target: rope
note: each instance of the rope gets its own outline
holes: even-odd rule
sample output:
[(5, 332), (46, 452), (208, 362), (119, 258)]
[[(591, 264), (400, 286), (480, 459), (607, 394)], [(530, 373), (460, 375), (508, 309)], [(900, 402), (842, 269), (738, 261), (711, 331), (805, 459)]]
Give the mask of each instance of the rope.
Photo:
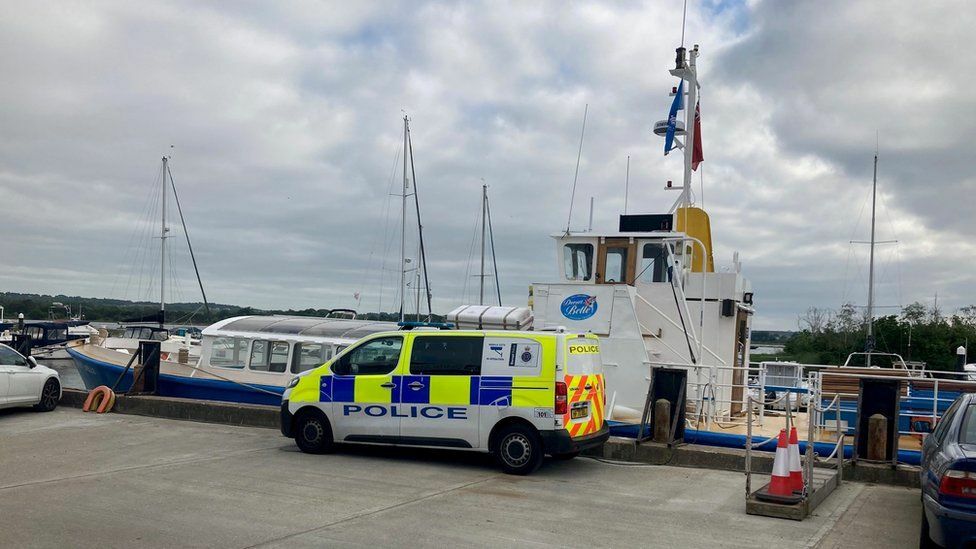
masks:
[(276, 396), (281, 398), (281, 393), (278, 393), (250, 385), (246, 383), (231, 379), (201, 368), (197, 366), (189, 364), (179, 364), (182, 366), (188, 367), (208, 374), (219, 379), (233, 383), (250, 389), (256, 391)]

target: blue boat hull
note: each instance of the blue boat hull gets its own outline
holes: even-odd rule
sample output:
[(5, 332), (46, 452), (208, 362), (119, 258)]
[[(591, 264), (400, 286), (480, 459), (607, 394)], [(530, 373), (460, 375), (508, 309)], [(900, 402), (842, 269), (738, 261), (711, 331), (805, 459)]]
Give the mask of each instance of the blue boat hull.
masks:
[[(245, 385), (222, 380), (202, 379), (166, 374), (160, 374), (157, 385), (157, 394), (163, 396), (275, 406), (279, 406), (284, 388), (279, 386), (251, 384)], [(72, 357), (87, 388), (92, 389), (100, 385), (113, 386), (118, 393), (126, 391), (131, 387), (133, 380), (132, 370), (126, 371), (124, 367), (99, 360), (88, 356), (70, 347), (67, 352)], [(256, 390), (249, 387), (254, 387), (264, 390)], [(275, 393), (270, 395), (264, 391)]]

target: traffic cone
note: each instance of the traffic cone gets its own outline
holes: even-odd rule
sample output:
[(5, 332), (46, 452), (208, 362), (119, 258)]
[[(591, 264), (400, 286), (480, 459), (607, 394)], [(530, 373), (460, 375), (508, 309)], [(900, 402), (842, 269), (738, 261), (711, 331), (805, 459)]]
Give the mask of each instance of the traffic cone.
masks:
[(778, 439), (777, 447), (774, 460), (771, 480), (768, 487), (768, 494), (774, 496), (793, 496), (792, 482), (790, 476), (790, 456), (787, 441), (787, 434), (785, 429), (781, 429)]
[(804, 483), (798, 441), (798, 436), (796, 427), (792, 427), (789, 436), (789, 474), (792, 490), (798, 493), (802, 493), (804, 489)]

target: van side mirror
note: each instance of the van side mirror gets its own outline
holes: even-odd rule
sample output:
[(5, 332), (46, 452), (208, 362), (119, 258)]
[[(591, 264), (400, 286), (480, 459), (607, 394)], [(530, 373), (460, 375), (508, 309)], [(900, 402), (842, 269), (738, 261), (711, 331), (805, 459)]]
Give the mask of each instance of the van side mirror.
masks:
[(27, 357), (28, 366), (32, 369), (38, 366), (38, 364), (36, 360), (33, 356), (28, 356), (30, 357)]
[(916, 420), (912, 422), (912, 431), (916, 433), (932, 433), (932, 426), (930, 422), (926, 420)]

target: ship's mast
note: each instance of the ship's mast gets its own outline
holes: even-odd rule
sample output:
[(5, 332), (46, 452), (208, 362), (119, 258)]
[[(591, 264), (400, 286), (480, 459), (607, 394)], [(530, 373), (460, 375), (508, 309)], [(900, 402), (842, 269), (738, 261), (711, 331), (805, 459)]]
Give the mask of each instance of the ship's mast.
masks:
[(876, 199), (877, 177), (878, 155), (877, 150), (874, 159), (874, 169), (872, 191), (871, 230), (869, 261), (869, 276), (868, 299), (867, 309), (866, 313), (867, 317), (866, 364), (869, 368), (871, 365), (871, 353), (874, 349), (873, 317), (874, 301), (874, 262), (876, 238)]
[(162, 162), (161, 208), (161, 230), (160, 234), (161, 244), (161, 250), (160, 263), (161, 267), (160, 288), (160, 313), (159, 318), (160, 328), (163, 327), (165, 320), (165, 285), (166, 263), (166, 241), (168, 229), (166, 225), (166, 180), (168, 169), (168, 158), (163, 155)]
[(405, 230), (406, 226), (406, 209), (408, 188), (409, 184), (408, 175), (408, 118), (405, 114), (404, 118), (403, 169), (403, 183), (401, 207), (401, 228), (400, 263), (400, 293), (401, 299), (399, 317), (400, 322), (404, 322), (406, 293), (406, 234)]
[(684, 101), (685, 118), (684, 143), (680, 146), (683, 154), (684, 166), (683, 183), (681, 187), (681, 194), (671, 209), (673, 213), (677, 208), (691, 205), (692, 165), (695, 135), (695, 116), (698, 88), (696, 62), (699, 52), (697, 43), (689, 52), (682, 46), (676, 49), (676, 68), (669, 71), (672, 75), (685, 80), (688, 84), (686, 101)]
[(484, 305), (485, 268), (486, 221), (487, 189), (487, 185), (483, 183), (482, 188), (482, 198), (481, 249), (480, 272), (480, 291), (479, 304)]

